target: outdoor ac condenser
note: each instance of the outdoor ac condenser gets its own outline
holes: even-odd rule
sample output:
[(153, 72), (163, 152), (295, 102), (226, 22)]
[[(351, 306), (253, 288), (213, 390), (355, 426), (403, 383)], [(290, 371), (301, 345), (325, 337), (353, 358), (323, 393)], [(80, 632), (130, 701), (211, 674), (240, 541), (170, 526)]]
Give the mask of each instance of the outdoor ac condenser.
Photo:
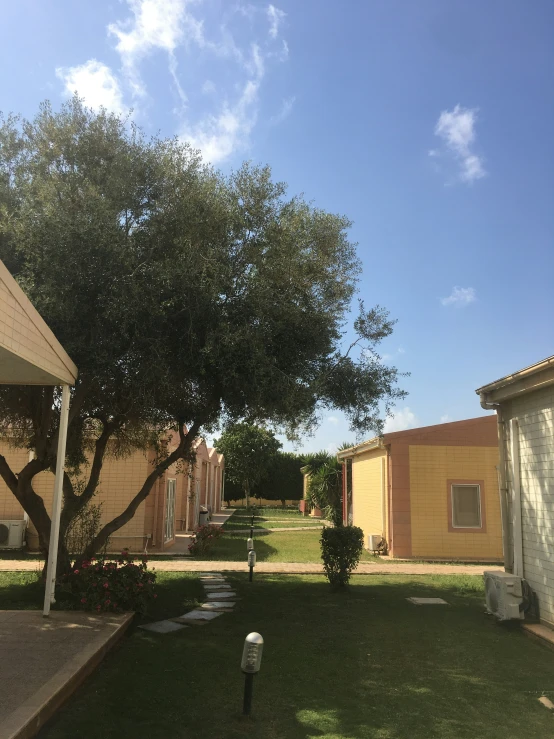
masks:
[(516, 619), (522, 620), (525, 616), (524, 611), (524, 586), (522, 578), (506, 572), (498, 571), (485, 571), (484, 575), (486, 602), (486, 606), (487, 612), (494, 615), (501, 621)]
[(373, 551), (377, 551), (382, 542), (383, 538), (380, 534), (368, 534), (368, 550)]
[(0, 549), (19, 549), (23, 547), (25, 528), (25, 520), (4, 520), (0, 522)]

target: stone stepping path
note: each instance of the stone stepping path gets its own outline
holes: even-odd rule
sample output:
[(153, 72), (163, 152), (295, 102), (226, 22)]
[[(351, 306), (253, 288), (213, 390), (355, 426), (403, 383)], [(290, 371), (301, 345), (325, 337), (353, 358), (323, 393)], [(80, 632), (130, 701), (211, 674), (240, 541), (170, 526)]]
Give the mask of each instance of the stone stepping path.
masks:
[(231, 588), (225, 577), (220, 573), (205, 572), (199, 574), (201, 583), (205, 591), (207, 601), (201, 604), (201, 606), (177, 617), (139, 626), (142, 630), (163, 634), (171, 633), (192, 626), (200, 626), (212, 621), (225, 613), (233, 610), (237, 600), (237, 594)]

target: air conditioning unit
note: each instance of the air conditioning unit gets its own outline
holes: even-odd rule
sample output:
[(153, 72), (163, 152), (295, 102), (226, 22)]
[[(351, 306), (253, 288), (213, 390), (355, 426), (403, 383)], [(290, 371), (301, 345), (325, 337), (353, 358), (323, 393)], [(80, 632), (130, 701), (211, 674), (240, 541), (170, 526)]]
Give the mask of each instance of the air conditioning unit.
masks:
[(19, 549), (23, 548), (24, 538), (26, 523), (24, 520), (4, 520), (0, 522), (0, 549)]
[(499, 571), (484, 571), (484, 577), (487, 612), (495, 616), (501, 621), (516, 619), (524, 619), (525, 599), (524, 593), (526, 584), (523, 579), (510, 573)]
[(378, 534), (368, 534), (368, 550), (373, 551), (377, 551), (382, 543), (383, 539), (382, 535)]

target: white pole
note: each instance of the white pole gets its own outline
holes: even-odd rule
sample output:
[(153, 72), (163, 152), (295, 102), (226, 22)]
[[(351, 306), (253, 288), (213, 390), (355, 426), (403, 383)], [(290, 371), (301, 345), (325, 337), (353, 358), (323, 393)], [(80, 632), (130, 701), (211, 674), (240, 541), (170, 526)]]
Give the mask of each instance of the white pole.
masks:
[(62, 402), (60, 414), (56, 470), (55, 476), (54, 493), (48, 554), (48, 560), (43, 613), (44, 618), (49, 615), (51, 604), (55, 602), (55, 585), (57, 565), (59, 535), (65, 461), (70, 395), (69, 385), (64, 385), (62, 389)]
[(520, 577), (524, 578), (523, 553), (522, 526), (521, 497), (520, 462), (519, 437), (519, 427), (517, 419), (511, 418), (510, 423), (511, 459), (512, 470), (513, 501), (513, 527), (514, 549), (514, 574)]

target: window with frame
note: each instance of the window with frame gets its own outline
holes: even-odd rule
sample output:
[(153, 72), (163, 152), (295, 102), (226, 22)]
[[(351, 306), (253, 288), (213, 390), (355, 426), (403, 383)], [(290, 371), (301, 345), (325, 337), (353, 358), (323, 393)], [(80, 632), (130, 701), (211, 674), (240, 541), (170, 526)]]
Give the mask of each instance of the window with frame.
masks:
[(452, 484), (451, 489), (452, 511), (452, 524), (453, 528), (482, 528), (481, 491), (481, 486), (478, 484)]

